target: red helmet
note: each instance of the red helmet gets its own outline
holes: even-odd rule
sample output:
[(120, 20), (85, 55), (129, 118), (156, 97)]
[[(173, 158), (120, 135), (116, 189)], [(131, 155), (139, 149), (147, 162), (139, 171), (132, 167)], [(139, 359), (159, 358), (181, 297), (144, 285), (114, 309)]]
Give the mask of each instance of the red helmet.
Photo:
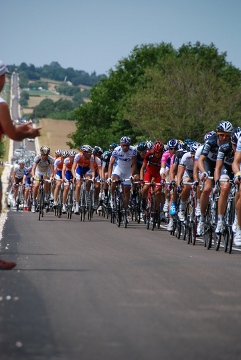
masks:
[(153, 145), (153, 149), (155, 153), (156, 151), (157, 153), (163, 151), (164, 147), (163, 143), (160, 141), (155, 141)]

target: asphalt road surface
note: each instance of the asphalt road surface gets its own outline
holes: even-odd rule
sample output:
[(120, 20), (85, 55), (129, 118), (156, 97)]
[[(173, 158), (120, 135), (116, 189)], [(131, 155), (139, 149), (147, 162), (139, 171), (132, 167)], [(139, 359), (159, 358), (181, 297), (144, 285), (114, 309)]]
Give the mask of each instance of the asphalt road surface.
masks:
[(107, 220), (96, 215), (92, 221), (80, 222), (78, 216), (74, 215), (72, 220), (68, 220), (64, 214), (61, 219), (56, 218), (53, 213), (46, 214), (42, 220), (38, 222), (38, 215), (30, 212), (9, 212), (7, 221), (4, 228), (1, 244), (1, 254), (5, 260), (16, 260), (17, 266), (13, 271), (0, 271), (0, 360), (40, 360), (44, 359), (57, 360), (102, 360), (203, 359), (240, 359), (241, 355), (240, 331), (241, 327), (241, 254), (235, 250), (230, 256), (221, 249), (217, 252), (213, 249), (206, 250), (200, 241), (194, 246), (173, 237), (163, 229), (151, 231), (146, 229), (144, 225), (131, 222), (127, 229), (112, 224)]

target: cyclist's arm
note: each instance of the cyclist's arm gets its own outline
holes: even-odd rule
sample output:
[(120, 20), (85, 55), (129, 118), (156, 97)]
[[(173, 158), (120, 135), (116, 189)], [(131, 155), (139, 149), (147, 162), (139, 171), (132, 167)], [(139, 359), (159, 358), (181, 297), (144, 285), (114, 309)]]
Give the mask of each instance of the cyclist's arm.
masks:
[(178, 166), (177, 179), (177, 185), (180, 186), (181, 180), (182, 180), (185, 169), (185, 166), (180, 165)]
[(34, 175), (35, 177), (35, 172), (37, 164), (35, 163), (34, 162), (31, 173), (33, 177)]
[(134, 176), (136, 172), (137, 168), (137, 156), (133, 156), (135, 157), (132, 157), (132, 169), (131, 167), (132, 171), (132, 176)]
[(223, 166), (223, 161), (221, 160), (217, 160), (216, 163), (214, 174), (214, 178), (215, 182), (220, 179), (222, 166)]
[(237, 149), (234, 156), (234, 159), (232, 165), (232, 171), (235, 173), (233, 174), (238, 174), (236, 173), (240, 172), (241, 156), (241, 151), (237, 151)]
[(92, 172), (92, 179), (96, 178), (95, 177), (95, 168), (93, 163), (90, 163), (90, 169)]
[(172, 182), (170, 181), (175, 181), (176, 173), (177, 173), (178, 165), (174, 163), (174, 165), (173, 163), (170, 167), (169, 176), (169, 181)]
[(198, 167), (201, 173), (202, 171), (202, 173), (205, 172), (205, 167), (204, 162), (206, 158), (206, 156), (204, 155), (200, 155), (199, 159), (198, 160)]
[(141, 168), (140, 171), (140, 180), (143, 180), (144, 176), (144, 174), (146, 167), (146, 163), (144, 160)]
[(108, 169), (108, 178), (110, 178), (112, 173), (113, 167), (115, 162), (115, 158), (113, 157), (111, 157)]
[(50, 166), (50, 170), (51, 174), (50, 177), (53, 178), (54, 178), (54, 166), (52, 163)]
[(63, 164), (62, 173), (62, 179), (64, 180), (65, 179), (66, 165), (67, 164)]

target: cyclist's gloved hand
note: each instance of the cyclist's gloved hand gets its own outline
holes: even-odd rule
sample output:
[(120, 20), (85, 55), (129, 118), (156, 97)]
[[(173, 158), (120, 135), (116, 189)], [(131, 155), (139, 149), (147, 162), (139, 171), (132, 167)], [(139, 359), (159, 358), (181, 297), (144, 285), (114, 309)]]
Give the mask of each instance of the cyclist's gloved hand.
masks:
[(200, 175), (200, 179), (203, 180), (208, 177), (208, 176), (207, 172), (202, 172)]
[(182, 189), (181, 186), (177, 186), (177, 193), (180, 194)]

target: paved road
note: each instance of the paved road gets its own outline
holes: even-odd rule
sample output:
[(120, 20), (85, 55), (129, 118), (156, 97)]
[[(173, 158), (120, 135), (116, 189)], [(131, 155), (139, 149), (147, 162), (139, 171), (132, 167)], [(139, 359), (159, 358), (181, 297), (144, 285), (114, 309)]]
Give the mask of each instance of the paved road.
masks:
[(226, 254), (222, 251), (206, 250), (201, 242), (193, 246), (171, 236), (164, 230), (149, 231), (142, 225), (131, 223), (127, 229), (118, 228), (97, 215), (92, 222), (81, 223), (76, 215), (70, 222), (67, 218), (58, 219), (51, 213), (47, 214), (42, 221), (37, 221), (37, 214), (10, 212), (5, 226), (1, 245), (4, 258), (15, 260), (18, 264), (16, 269), (8, 272), (0, 272), (0, 360), (30, 359), (35, 360), (49, 359), (72, 360), (108, 360), (213, 359), (240, 359), (241, 349), (240, 335), (241, 323), (241, 281), (240, 253)]

